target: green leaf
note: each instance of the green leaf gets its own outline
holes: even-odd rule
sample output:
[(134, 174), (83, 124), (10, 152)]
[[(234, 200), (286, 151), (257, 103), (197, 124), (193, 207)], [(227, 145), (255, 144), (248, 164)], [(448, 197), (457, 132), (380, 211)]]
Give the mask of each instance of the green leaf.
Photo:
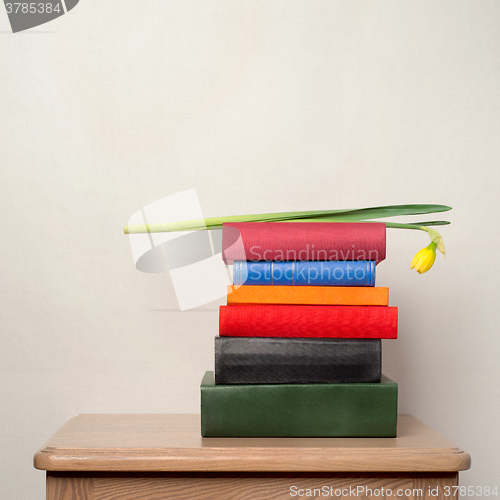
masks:
[(411, 223), (414, 225), (433, 226), (444, 225), (448, 225), (452, 223), (449, 221), (423, 221), (421, 222), (415, 222)]
[(389, 222), (374, 220), (370, 220), (347, 218), (343, 218), (324, 216), (326, 217), (312, 217), (305, 219), (296, 219), (286, 221), (288, 222), (355, 222), (368, 223), (372, 222), (385, 223), (387, 227), (418, 226), (431, 226), (444, 225), (448, 225), (451, 223), (448, 221), (435, 221), (413, 222), (409, 224)]
[(398, 222), (386, 222), (384, 227), (388, 227), (398, 229), (417, 229), (421, 231), (425, 231), (427, 226), (445, 226), (451, 223), (445, 220), (436, 220), (434, 221), (421, 222), (417, 222), (410, 224), (405, 224)]
[(418, 215), (448, 211), (452, 209), (451, 207), (444, 205), (416, 204), (408, 205), (394, 205), (337, 211), (333, 211), (329, 213), (318, 213), (311, 212), (311, 215), (305, 216), (294, 216), (294, 218), (308, 218), (312, 217), (319, 218), (327, 217), (331, 221), (342, 219), (344, 221), (350, 220), (357, 221), (407, 215)]
[(448, 225), (451, 223), (448, 221), (426, 221), (424, 222), (417, 222), (409, 224), (403, 223), (385, 222), (387, 228), (411, 229), (425, 230), (425, 227), (430, 226)]
[(286, 212), (210, 218), (205, 219), (172, 223), (153, 223), (148, 225), (124, 226), (124, 234), (138, 233), (212, 229), (220, 228), (224, 222), (262, 222), (285, 221), (308, 221), (313, 218), (315, 221), (336, 222), (358, 221), (405, 215), (417, 215), (449, 211), (451, 207), (444, 205), (422, 204), (411, 204), (409, 205), (397, 205), (374, 207), (358, 209), (318, 211)]

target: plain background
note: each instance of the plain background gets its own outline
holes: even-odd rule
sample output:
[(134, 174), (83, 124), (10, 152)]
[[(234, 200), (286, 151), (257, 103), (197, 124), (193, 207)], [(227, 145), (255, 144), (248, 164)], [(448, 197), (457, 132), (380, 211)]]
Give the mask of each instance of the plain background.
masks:
[(279, 211), (348, 208), (401, 203), (446, 203), (454, 210), (438, 217), (453, 221), (442, 230), (448, 257), (438, 256), (433, 270), (421, 276), (408, 268), (413, 254), (429, 242), (424, 232), (388, 230), (388, 257), (378, 268), (377, 284), (390, 287), (390, 304), (400, 308), (400, 339), (384, 343), (384, 372), (400, 384), (400, 412), (414, 414), (472, 455), (472, 469), (461, 474), (462, 485), (500, 487), (498, 462), (500, 394), (497, 255), (499, 247), (498, 214), (500, 147), (500, 1), (245, 1), (83, 0), (67, 15), (25, 33), (12, 35), (4, 9), (0, 6), (0, 219), (1, 223), (0, 392), (0, 497), (7, 499), (44, 499), (44, 473), (32, 468), (33, 453), (70, 418), (80, 413), (198, 413), (199, 384), (205, 370), (213, 368), (213, 340), (218, 328), (217, 302), (181, 314), (168, 275), (143, 274), (135, 269), (123, 225), (142, 206), (179, 191), (196, 187), (205, 217)]

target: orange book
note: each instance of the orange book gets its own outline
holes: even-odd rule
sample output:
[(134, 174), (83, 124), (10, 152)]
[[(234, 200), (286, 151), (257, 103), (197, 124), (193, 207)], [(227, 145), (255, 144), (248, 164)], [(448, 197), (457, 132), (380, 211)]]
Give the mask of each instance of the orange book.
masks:
[(236, 286), (231, 284), (228, 288), (227, 305), (263, 304), (286, 305), (363, 305), (388, 306), (389, 291), (388, 287), (355, 287), (333, 286), (268, 286), (248, 285)]

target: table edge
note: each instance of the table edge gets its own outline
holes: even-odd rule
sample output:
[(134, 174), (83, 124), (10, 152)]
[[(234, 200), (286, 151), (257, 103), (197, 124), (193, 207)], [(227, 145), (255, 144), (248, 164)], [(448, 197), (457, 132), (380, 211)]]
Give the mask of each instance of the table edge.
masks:
[[(116, 448), (101, 449), (80, 447), (64, 448), (50, 445), (53, 437), (66, 428), (77, 416), (68, 421), (34, 454), (34, 465), (36, 469), (48, 471), (139, 472), (379, 472), (383, 471), (406, 472), (456, 472), (470, 469), (471, 456), (446, 439), (441, 447), (388, 447), (384, 449), (367, 447), (358, 448), (346, 447), (302, 447), (299, 454), (289, 447), (281, 446), (265, 447), (261, 446), (251, 446), (252, 438), (248, 438), (248, 446), (226, 446), (179, 447)], [(411, 415), (398, 415), (398, 425), (402, 416), (407, 421), (416, 421), (433, 432), (438, 433), (428, 426)], [(216, 438), (204, 438), (207, 443)]]
[(456, 472), (470, 469), (471, 459), (469, 454), (459, 449), (438, 451), (422, 450), (415, 451), (400, 449), (387, 453), (382, 461), (379, 453), (366, 449), (358, 450), (354, 455), (351, 449), (336, 449), (333, 457), (331, 448), (302, 449), (299, 456), (290, 456), (289, 450), (282, 448), (273, 448), (272, 456), (263, 448), (246, 449), (208, 448), (202, 456), (191, 449), (164, 449), (155, 453), (148, 450), (140, 455), (136, 452), (116, 451), (112, 452), (95, 452), (90, 456), (79, 456), (73, 452), (54, 451), (39, 449), (34, 457), (34, 467), (39, 470), (52, 471), (112, 471), (131, 472), (135, 471), (166, 472), (320, 472), (379, 472), (383, 471), (406, 472)]

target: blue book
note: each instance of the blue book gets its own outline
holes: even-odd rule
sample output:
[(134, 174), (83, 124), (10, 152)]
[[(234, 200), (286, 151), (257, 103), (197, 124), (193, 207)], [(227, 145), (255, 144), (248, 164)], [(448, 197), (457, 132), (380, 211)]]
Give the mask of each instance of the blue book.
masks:
[(376, 265), (375, 261), (313, 261), (303, 262), (299, 261), (289, 262), (265, 262), (235, 261), (233, 269), (233, 285), (242, 285), (321, 286), (375, 286), (375, 271)]

